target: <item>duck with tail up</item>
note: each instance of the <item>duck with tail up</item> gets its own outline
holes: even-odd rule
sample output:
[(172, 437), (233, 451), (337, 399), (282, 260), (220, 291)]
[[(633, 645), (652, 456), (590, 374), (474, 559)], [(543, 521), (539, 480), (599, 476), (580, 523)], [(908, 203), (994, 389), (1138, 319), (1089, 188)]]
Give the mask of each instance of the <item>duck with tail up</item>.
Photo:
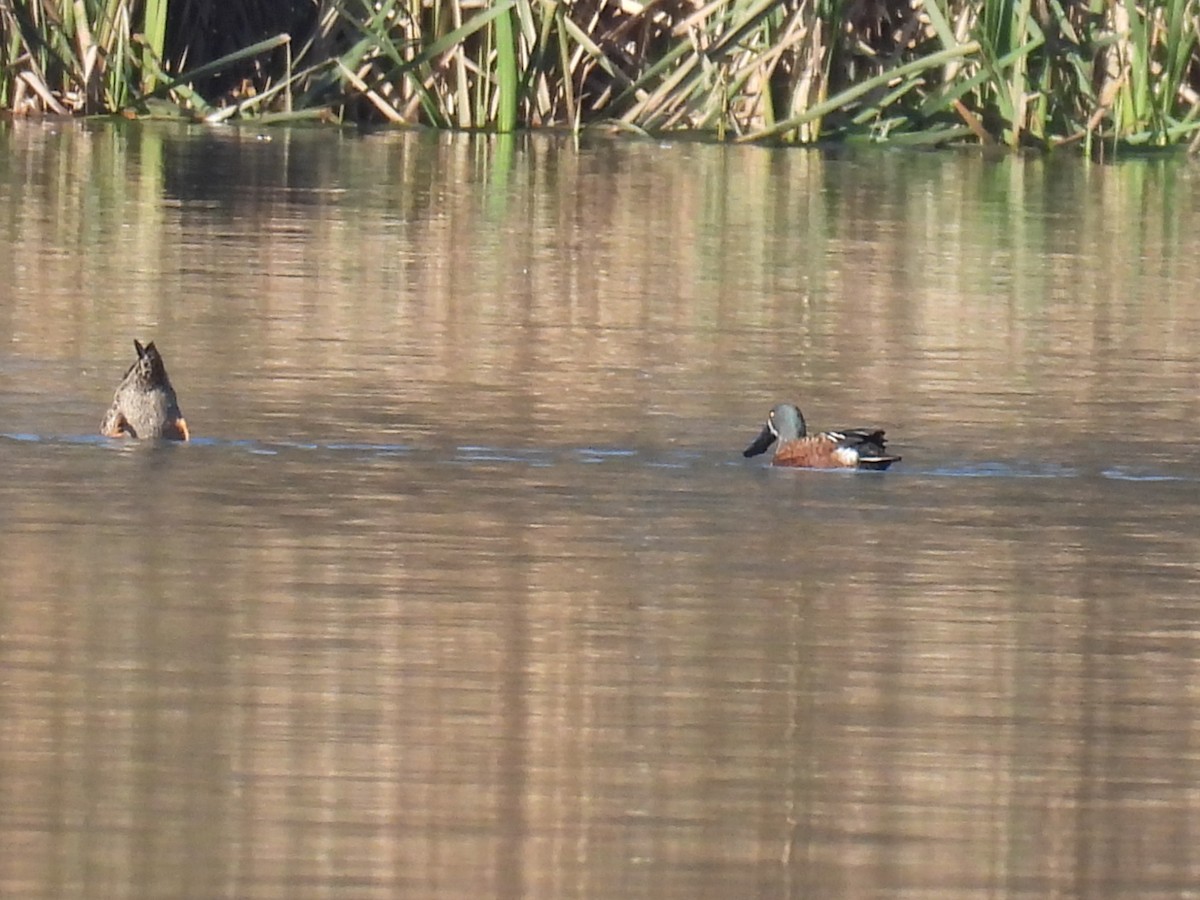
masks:
[(190, 437), (189, 429), (181, 411), (161, 355), (152, 341), (144, 347), (135, 339), (136, 360), (130, 367), (116, 390), (112, 404), (101, 425), (100, 434), (109, 437), (129, 436), (137, 439), (161, 439), (187, 441)]

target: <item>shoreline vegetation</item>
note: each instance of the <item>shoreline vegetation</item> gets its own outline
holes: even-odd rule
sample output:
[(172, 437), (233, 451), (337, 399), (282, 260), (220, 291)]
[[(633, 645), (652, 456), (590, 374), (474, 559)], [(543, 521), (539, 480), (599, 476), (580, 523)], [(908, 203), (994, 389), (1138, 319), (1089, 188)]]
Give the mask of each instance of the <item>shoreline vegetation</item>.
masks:
[(368, 126), (399, 124), (499, 132), (544, 127), (579, 129), (601, 126), (655, 135), (686, 131), (722, 141), (803, 144), (862, 141), (922, 147), (969, 144), (1050, 150), (1071, 145), (1094, 157), (1176, 146), (1200, 151), (1200, 13), (1192, 0), (729, 0), (406, 0), (0, 0), (0, 109), (7, 115), (121, 115), (129, 118), (174, 117), (212, 123), (241, 119), (263, 124), (314, 120)]

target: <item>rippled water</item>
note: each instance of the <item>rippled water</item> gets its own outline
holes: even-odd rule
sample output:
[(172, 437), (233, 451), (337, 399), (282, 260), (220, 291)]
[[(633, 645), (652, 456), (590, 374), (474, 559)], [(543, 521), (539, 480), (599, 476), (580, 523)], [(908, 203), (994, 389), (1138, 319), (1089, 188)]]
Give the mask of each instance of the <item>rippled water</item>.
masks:
[[(1200, 243), (1196, 167), (1168, 158), (1086, 169), (1075, 162), (900, 154), (835, 154), (627, 142), (279, 132), (0, 123), (0, 618), (0, 895), (28, 897), (1184, 897), (1200, 880), (1198, 632)], [(903, 461), (886, 474), (775, 471), (740, 456), (777, 400), (799, 401), (813, 427), (884, 426)], [(122, 445), (94, 434), (138, 337), (159, 343), (196, 440), (187, 445)]]

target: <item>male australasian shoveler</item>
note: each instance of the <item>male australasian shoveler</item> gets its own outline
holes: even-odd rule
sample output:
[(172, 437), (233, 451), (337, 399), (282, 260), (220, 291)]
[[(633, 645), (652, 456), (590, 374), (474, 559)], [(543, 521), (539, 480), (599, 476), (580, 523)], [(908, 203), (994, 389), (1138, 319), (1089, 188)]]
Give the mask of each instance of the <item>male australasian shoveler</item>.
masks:
[(153, 341), (144, 347), (135, 339), (134, 344), (138, 358), (130, 367), (116, 390), (113, 402), (101, 425), (101, 434), (110, 437), (130, 436), (137, 439), (154, 438), (187, 441), (190, 435), (187, 424), (180, 410), (175, 393), (165, 369), (163, 360)]
[(776, 466), (822, 468), (855, 468), (883, 470), (902, 457), (885, 454), (885, 430), (860, 428), (821, 432), (811, 436), (807, 434), (805, 421), (797, 406), (790, 404), (779, 404), (771, 410), (761, 433), (743, 454), (747, 458), (765, 452), (774, 441), (779, 441), (771, 463)]

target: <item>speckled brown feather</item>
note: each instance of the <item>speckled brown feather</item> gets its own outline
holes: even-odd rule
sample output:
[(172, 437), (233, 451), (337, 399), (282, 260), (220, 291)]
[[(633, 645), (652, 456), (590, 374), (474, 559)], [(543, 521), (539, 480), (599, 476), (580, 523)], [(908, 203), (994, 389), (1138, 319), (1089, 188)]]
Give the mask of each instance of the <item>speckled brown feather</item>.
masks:
[(826, 432), (785, 442), (778, 446), (772, 460), (773, 466), (821, 468), (854, 468), (883, 470), (902, 457), (886, 455), (884, 451), (884, 432), (860, 430), (848, 432)]
[(100, 433), (109, 437), (157, 438), (186, 441), (190, 436), (187, 424), (181, 412), (161, 356), (152, 342), (144, 347), (136, 339), (134, 343), (138, 359), (130, 366), (115, 393), (113, 402), (101, 425)]
[(794, 439), (778, 446), (772, 460), (772, 465), (788, 467), (832, 468), (858, 467), (856, 462), (847, 462), (837, 456), (838, 442), (828, 435), (821, 434), (816, 436)]

